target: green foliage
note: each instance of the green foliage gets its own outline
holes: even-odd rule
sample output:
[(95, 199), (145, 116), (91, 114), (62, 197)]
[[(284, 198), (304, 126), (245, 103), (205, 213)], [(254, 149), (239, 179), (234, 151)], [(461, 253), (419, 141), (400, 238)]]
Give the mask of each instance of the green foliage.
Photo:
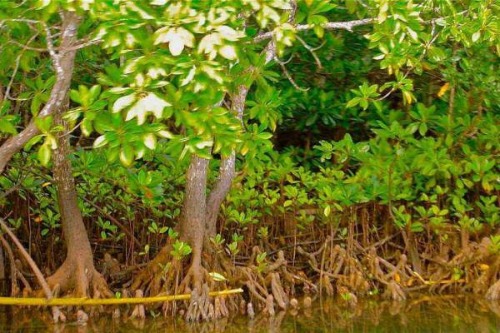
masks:
[(218, 234), (214, 237), (213, 237), (210, 239), (213, 244), (218, 248), (220, 249), (223, 245), (225, 242), (225, 240), (221, 234)]
[(495, 254), (500, 254), (500, 235), (493, 235), (489, 238), (491, 239), (491, 244), (489, 247), (489, 249), (490, 253)]
[[(148, 242), (141, 254), (158, 249), (166, 233), (174, 242), (173, 256), (181, 260), (191, 252), (189, 245), (180, 241), (174, 227), (180, 217), (187, 157), (193, 154), (210, 159), (211, 184), (220, 159), (238, 153), (238, 177), (222, 208), (225, 229), (211, 241), (222, 249), (225, 245), (233, 257), (248, 249), (241, 238), (249, 234), (265, 243), (282, 236), (279, 229), (291, 220), (299, 234), (320, 226), (332, 228), (344, 239), (353, 211), (370, 206), (381, 213), (369, 226), (376, 229), (379, 223), (394, 223), (395, 227), (423, 235), (442, 235), (449, 226), (472, 233), (498, 229), (500, 212), (498, 205), (499, 125), (500, 90), (498, 86), (498, 5), (492, 1), (416, 1), (384, 0), (348, 1), (299, 0), (293, 18), (288, 0), (255, 1), (142, 1), (43, 0), (22, 2), (2, 1), (0, 9), (0, 143), (14, 137), (32, 120), (39, 131), (0, 177), (0, 189), (6, 194), (11, 188), (22, 201), (18, 202), (0, 196), (2, 214), (33, 202), (23, 217), (35, 219), (35, 230), (46, 242), (60, 232), (56, 195), (47, 169), (61, 129), (54, 125), (52, 116), (42, 117), (40, 113), (50, 100), (52, 87), (56, 84), (56, 69), (47, 49), (59, 28), (61, 10), (75, 11), (81, 18), (79, 48), (74, 69), (69, 109), (65, 116), (71, 128), (70, 138), (77, 151), (71, 156), (82, 212), (89, 229), (103, 242), (122, 242), (130, 237), (121, 229), (134, 227), (135, 235)], [(242, 85), (249, 91), (241, 119), (234, 108), (234, 97)], [(363, 24), (332, 29), (328, 22), (343, 22), (367, 19)], [(277, 50), (270, 61), (266, 58), (270, 39)], [(267, 260), (265, 253), (256, 261), (262, 271)], [(20, 216), (8, 220), (20, 230)], [(492, 238), (494, 252), (498, 242)]]
[(266, 269), (268, 265), (266, 260), (267, 254), (266, 252), (261, 252), (263, 253), (260, 253), (256, 256), (257, 270), (262, 273)]
[(187, 243), (177, 240), (176, 240), (173, 245), (173, 249), (171, 250), (171, 254), (176, 260), (180, 260), (189, 255), (192, 251), (191, 247)]

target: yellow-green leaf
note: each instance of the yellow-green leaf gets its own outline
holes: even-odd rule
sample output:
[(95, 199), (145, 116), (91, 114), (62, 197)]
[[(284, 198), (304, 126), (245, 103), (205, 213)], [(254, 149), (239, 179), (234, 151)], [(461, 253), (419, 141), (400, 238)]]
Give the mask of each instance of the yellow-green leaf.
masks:
[(228, 280), (224, 277), (224, 276), (219, 273), (215, 272), (210, 272), (209, 275), (214, 281), (220, 282)]
[(133, 149), (129, 146), (123, 146), (123, 147), (120, 152), (120, 160), (122, 164), (126, 166), (130, 166), (132, 163), (134, 159), (134, 153)]
[(326, 218), (327, 217), (330, 215), (331, 211), (331, 206), (329, 205), (327, 205), (324, 210), (324, 214)]
[(49, 162), (51, 157), (52, 151), (49, 145), (50, 144), (45, 144), (41, 145), (38, 151), (38, 158), (40, 162), (43, 166), (47, 166)]

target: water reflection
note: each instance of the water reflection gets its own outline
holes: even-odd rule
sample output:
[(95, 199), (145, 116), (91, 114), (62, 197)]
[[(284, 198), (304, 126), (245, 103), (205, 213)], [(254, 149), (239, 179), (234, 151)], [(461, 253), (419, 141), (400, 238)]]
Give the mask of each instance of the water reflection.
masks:
[(0, 332), (76, 332), (80, 333), (101, 332), (111, 333), (118, 332), (191, 332), (195, 333), (216, 332), (385, 332), (500, 332), (500, 302), (489, 302), (482, 299), (462, 296), (445, 296), (443, 297), (422, 297), (400, 302), (373, 300), (360, 301), (357, 306), (351, 306), (341, 301), (330, 299), (315, 302), (312, 308), (278, 313), (273, 317), (259, 316), (252, 320), (245, 317), (237, 317), (219, 320), (214, 322), (189, 324), (183, 321), (170, 318), (149, 318), (145, 320), (117, 320), (107, 316), (92, 320), (84, 326), (78, 325), (74, 322), (55, 325), (51, 324), (49, 315), (29, 312), (25, 309), (4, 308), (0, 315)]

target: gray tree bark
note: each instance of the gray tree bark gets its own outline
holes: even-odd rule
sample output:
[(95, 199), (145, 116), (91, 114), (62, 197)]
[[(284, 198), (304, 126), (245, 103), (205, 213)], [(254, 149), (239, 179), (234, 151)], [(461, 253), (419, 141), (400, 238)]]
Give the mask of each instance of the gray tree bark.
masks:
[[(69, 48), (74, 45), (77, 39), (77, 31), (79, 24), (79, 18), (75, 13), (65, 12), (60, 15), (62, 15), (61, 41), (60, 46), (61, 50), (58, 54), (53, 50), (50, 52), (54, 69), (56, 73), (56, 81), (53, 87), (48, 101), (36, 117), (42, 118), (50, 115), (63, 106), (65, 100), (70, 87), (74, 66), (74, 60), (76, 51)], [(35, 123), (35, 118), (33, 118), (26, 128), (18, 134), (11, 137), (0, 146), (0, 174), (2, 174), (6, 166), (14, 154), (20, 151), (29, 140), (40, 133)], [(49, 40), (51, 36), (45, 36)], [(53, 45), (53, 41), (47, 44)], [(70, 49), (65, 51), (66, 47)]]

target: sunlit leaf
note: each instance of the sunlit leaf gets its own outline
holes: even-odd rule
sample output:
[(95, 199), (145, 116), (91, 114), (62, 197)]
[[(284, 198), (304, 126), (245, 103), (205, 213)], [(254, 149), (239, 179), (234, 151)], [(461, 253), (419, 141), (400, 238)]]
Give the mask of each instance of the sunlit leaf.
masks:
[(448, 90), (450, 86), (450, 85), (447, 81), (440, 89), (438, 93), (437, 94), (438, 97), (442, 97)]
[(181, 54), (185, 46), (193, 48), (194, 42), (194, 35), (186, 29), (181, 27), (175, 28), (163, 28), (159, 29), (156, 33), (155, 44), (164, 43), (169, 43), (169, 50), (173, 56), (177, 56)]
[(121, 150), (120, 153), (120, 160), (122, 164), (126, 166), (130, 166), (132, 163), (134, 159), (134, 153), (133, 148), (127, 145), (124, 145)]
[(153, 113), (156, 118), (161, 118), (165, 107), (171, 106), (171, 104), (167, 102), (153, 93), (148, 93), (146, 96), (140, 99), (131, 107), (127, 113), (126, 117), (126, 121), (128, 121), (136, 117), (139, 125), (145, 124), (144, 123), (148, 114), (149, 113)]
[(106, 145), (107, 144), (107, 140), (105, 135), (100, 135), (94, 142), (93, 147), (96, 148), (100, 148)]
[(330, 215), (331, 211), (331, 206), (329, 205), (327, 205), (324, 210), (324, 216), (327, 217)]
[(164, 138), (171, 139), (173, 138), (173, 134), (170, 132), (165, 130), (161, 130), (157, 132), (157, 135)]
[(136, 99), (136, 95), (135, 94), (131, 94), (126, 96), (118, 98), (113, 105), (112, 110), (114, 113), (119, 112), (132, 104)]
[(156, 137), (154, 134), (150, 133), (149, 133), (145, 135), (144, 135), (143, 139), (144, 145), (148, 148), (152, 150), (155, 149), (156, 145)]
[(233, 60), (237, 58), (236, 51), (233, 45), (224, 45), (219, 49), (219, 53), (225, 58), (229, 60)]
[(210, 272), (209, 275), (214, 281), (220, 282), (228, 280), (224, 277), (224, 276), (219, 273), (215, 272)]

